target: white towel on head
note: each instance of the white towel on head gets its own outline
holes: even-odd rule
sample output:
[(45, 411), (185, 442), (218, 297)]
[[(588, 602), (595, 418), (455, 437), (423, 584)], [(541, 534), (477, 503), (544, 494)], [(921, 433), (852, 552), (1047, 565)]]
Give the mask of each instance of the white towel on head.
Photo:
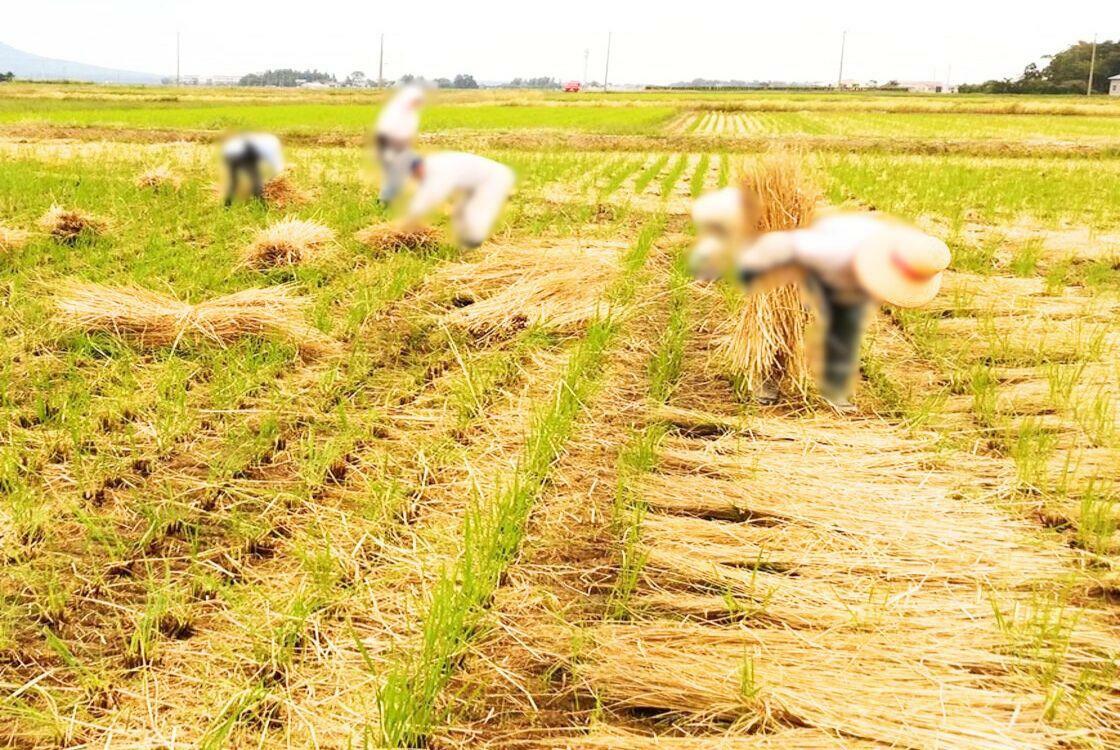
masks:
[(692, 217), (695, 224), (702, 231), (715, 228), (728, 235), (735, 235), (744, 219), (741, 191), (736, 187), (729, 187), (702, 195), (695, 200), (692, 207)]

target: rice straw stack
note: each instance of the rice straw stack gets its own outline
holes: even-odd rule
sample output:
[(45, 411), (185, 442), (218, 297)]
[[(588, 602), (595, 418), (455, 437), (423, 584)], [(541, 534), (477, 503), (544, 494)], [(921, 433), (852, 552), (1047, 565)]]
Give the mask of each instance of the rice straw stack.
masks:
[[(732, 371), (752, 391), (767, 382), (804, 394), (808, 373), (806, 360), (805, 331), (809, 318), (798, 284), (788, 283), (748, 296), (743, 302), (732, 330), (720, 350), (720, 354)], [(762, 157), (745, 169), (741, 182), (743, 191), (753, 191), (759, 196), (761, 211), (757, 225), (759, 231), (787, 230), (806, 225), (811, 221), (820, 194), (807, 177), (797, 155), (787, 152), (776, 152)]]

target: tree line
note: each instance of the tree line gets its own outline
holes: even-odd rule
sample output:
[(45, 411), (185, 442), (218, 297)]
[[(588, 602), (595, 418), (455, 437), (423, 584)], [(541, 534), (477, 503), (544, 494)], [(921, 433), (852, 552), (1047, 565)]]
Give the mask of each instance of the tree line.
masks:
[[(480, 87), (473, 75), (467, 74), (456, 75), (453, 79), (443, 78), (428, 79), (410, 74), (406, 74), (400, 78), (400, 83), (426, 82), (440, 88), (463, 89), (476, 89)], [(562, 83), (557, 79), (545, 76), (527, 78), (515, 77), (506, 83), (498, 84), (496, 88), (554, 89), (561, 89)]]
[[(1043, 56), (1047, 63), (1041, 70), (1035, 62), (1028, 65), (1017, 79), (990, 80), (980, 84), (959, 86), (962, 93), (1002, 93), (1057, 94), (1085, 93), (1087, 86), (1092, 58), (1092, 43), (1080, 41), (1055, 54)], [(1099, 42), (1096, 46), (1096, 58), (1093, 72), (1092, 91), (1099, 93), (1108, 93), (1110, 76), (1120, 74), (1120, 40)]]
[(243, 75), (239, 81), (240, 86), (261, 86), (294, 87), (303, 82), (312, 82), (333, 83), (337, 82), (334, 75), (316, 70), (302, 70), (286, 69), (266, 70), (265, 72)]
[[(314, 70), (297, 70), (285, 68), (244, 75), (239, 79), (239, 86), (261, 86), (294, 87), (304, 82), (339, 83), (334, 75)], [(404, 74), (396, 82), (406, 84), (416, 82), (429, 84), (439, 88), (452, 89), (479, 89), (480, 85), (472, 74), (459, 74), (452, 78), (440, 77), (429, 79), (411, 74)], [(506, 83), (498, 84), (498, 88), (547, 89), (556, 90), (562, 88), (561, 80), (551, 77), (539, 76), (537, 77), (515, 77)], [(342, 85), (352, 87), (364, 87), (374, 84), (363, 71), (354, 71), (343, 80)], [(592, 87), (599, 85), (593, 82)]]

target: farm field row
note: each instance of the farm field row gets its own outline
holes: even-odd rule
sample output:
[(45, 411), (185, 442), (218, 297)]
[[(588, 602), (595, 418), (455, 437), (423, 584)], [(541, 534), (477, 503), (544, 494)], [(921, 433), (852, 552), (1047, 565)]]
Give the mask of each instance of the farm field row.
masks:
[[(846, 155), (824, 153), (807, 155), (831, 203), (860, 205), (912, 217), (931, 215), (957, 228), (974, 221), (992, 225), (992, 235), (1007, 234), (1021, 237), (1032, 228), (1049, 230), (1038, 237), (1052, 239), (1053, 231), (1064, 230), (1073, 238), (1101, 237), (1102, 256), (1114, 250), (1117, 221), (1114, 207), (1120, 199), (1120, 159), (1090, 160), (867, 153)], [(132, 178), (127, 169), (141, 170), (152, 164), (169, 164), (198, 177), (188, 188), (197, 190), (199, 216), (208, 210), (206, 191), (213, 188), (216, 157), (212, 147), (203, 144), (34, 141), (0, 139), (0, 153), (8, 167), (0, 177), (14, 195), (28, 179), (43, 179), (46, 190), (31, 190), (18, 199), (9, 197), (10, 210), (30, 221), (55, 199), (97, 195), (107, 183), (126, 183)], [(636, 193), (659, 198), (665, 179), (673, 179), (668, 211), (686, 214), (690, 198), (709, 188), (727, 184), (735, 162), (745, 156), (731, 152), (704, 154), (625, 153), (611, 156), (598, 151), (562, 153), (489, 150), (484, 153), (510, 164), (523, 174), (522, 187), (535, 188), (549, 183), (560, 191), (554, 197), (577, 193), (580, 201), (609, 198), (624, 199)], [(333, 200), (355, 183), (370, 190), (376, 179), (369, 152), (350, 148), (291, 148), (295, 175), (326, 185)], [(81, 183), (69, 184), (79, 168), (87, 171)]]
[[(938, 95), (875, 92), (785, 91), (686, 91), (604, 92), (591, 90), (575, 95), (553, 91), (512, 89), (458, 90), (440, 90), (440, 101), (454, 106), (517, 106), (522, 105), (595, 107), (660, 107), (749, 112), (788, 111), (875, 112), (894, 113), (919, 112), (966, 112), (996, 114), (1120, 115), (1120, 103), (1109, 97), (1058, 96)], [(140, 106), (162, 106), (193, 103), (262, 104), (293, 102), (304, 104), (352, 104), (377, 105), (387, 97), (387, 91), (372, 89), (328, 89), (322, 90), (225, 87), (149, 87), (73, 84), (65, 86), (22, 83), (9, 83), (4, 90), (4, 99), (52, 100), (62, 107), (68, 102), (96, 107), (123, 106), (130, 103)]]
[[(671, 96), (626, 97), (644, 106), (584, 110), (534, 93), (532, 106), (497, 106), (489, 91), (432, 111), (449, 119), (477, 109), (461, 144), (514, 167), (520, 184), (492, 240), (481, 248), (370, 249), (354, 233), (385, 218), (368, 152), (354, 147), (294, 145), (286, 149), (299, 199), (287, 206), (220, 205), (212, 144), (118, 140), (80, 140), (0, 136), (0, 225), (30, 235), (0, 252), (0, 553), (0, 741), (19, 747), (601, 747), (605, 748), (1072, 747), (1101, 750), (1120, 744), (1116, 591), (1120, 590), (1120, 503), (1113, 468), (1120, 457), (1120, 240), (1118, 160), (805, 151), (806, 165), (831, 205), (895, 212), (945, 239), (955, 256), (942, 293), (930, 308), (878, 314), (868, 337), (855, 418), (842, 418), (798, 398), (769, 409), (751, 403), (720, 353), (741, 297), (733, 288), (694, 283), (685, 268), (691, 199), (735, 181), (745, 155), (684, 134), (703, 148), (557, 151), (493, 147), (475, 128), (534, 128), (561, 110), (565, 128), (622, 128), (651, 139), (678, 113)], [(55, 304), (70, 280), (153, 289), (194, 303), (247, 289), (286, 285), (306, 301), (305, 320), (333, 348), (312, 358), (291, 340), (252, 335), (223, 345), (191, 336), (166, 347), (62, 326)], [(290, 215), (334, 230), (326, 253), (286, 267), (252, 269), (243, 254), (257, 232)], [(368, 127), (370, 107), (282, 93), (285, 105), (228, 107), (263, 128), (306, 106), (321, 112), (323, 128)], [(229, 105), (161, 109), (126, 87), (73, 110), (61, 86), (57, 113), (127, 111), (131, 128)], [(36, 223), (54, 203), (105, 219), (104, 231), (69, 246), (53, 241)], [(860, 97), (872, 115), (778, 113), (826, 123), (833, 135), (871, 126), (887, 107), (931, 105), (931, 97)], [(850, 103), (844, 96), (691, 96), (688, 107), (776, 102), (819, 108)], [(153, 191), (136, 177), (162, 164), (182, 182)], [(915, 140), (941, 137), (915, 125)]]
[(966, 138), (975, 139), (1030, 139), (1075, 140), (1092, 138), (1115, 141), (1120, 137), (1120, 129), (1111, 117), (1089, 116), (1070, 117), (1031, 114), (1023, 115), (926, 112), (919, 113), (847, 112), (842, 118), (826, 111), (784, 112), (747, 112), (711, 110), (687, 113), (670, 123), (671, 132), (729, 137), (794, 135), (909, 138), (924, 139)]
[[(974, 140), (1084, 142), (1116, 145), (1120, 138), (1112, 109), (1099, 105), (1075, 116), (1059, 114), (860, 110), (856, 104), (840, 118), (826, 110), (744, 111), (736, 109), (710, 109), (701, 101), (669, 99), (656, 106), (644, 101), (642, 106), (605, 106), (600, 102), (569, 103), (563, 106), (537, 100), (491, 103), (489, 99), (455, 102), (449, 94), (446, 102), (425, 108), (424, 130), (435, 133), (451, 130), (506, 131), (539, 130), (624, 135), (651, 134), (663, 129), (666, 133), (733, 138), (782, 137), (924, 140)], [(250, 127), (286, 134), (364, 133), (378, 110), (379, 100), (295, 103), (286, 95), (241, 101), (233, 96), (202, 101), (170, 92), (164, 100), (11, 96), (0, 99), (0, 127), (121, 128), (210, 132)]]

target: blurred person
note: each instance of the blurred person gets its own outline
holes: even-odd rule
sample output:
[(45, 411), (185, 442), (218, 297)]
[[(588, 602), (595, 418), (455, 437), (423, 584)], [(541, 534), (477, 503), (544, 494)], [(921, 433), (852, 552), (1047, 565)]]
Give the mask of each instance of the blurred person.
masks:
[(417, 226), (430, 214), (448, 200), (453, 200), (452, 225), (457, 243), (469, 248), (478, 247), (487, 239), (515, 184), (515, 174), (508, 166), (474, 154), (455, 152), (441, 152), (421, 157), (409, 151), (399, 155), (391, 162), (382, 193), (384, 201), (392, 201), (410, 177), (419, 183), (400, 224), (406, 229)]
[(883, 302), (906, 308), (924, 306), (936, 296), (951, 258), (949, 250), (943, 241), (893, 218), (880, 215), (849, 213), (835, 213), (819, 218), (803, 229), (762, 233), (748, 240), (737, 252), (734, 271), (737, 278), (751, 291), (789, 281), (789, 272), (795, 272), (818, 299), (824, 330), (824, 368), (820, 390), (825, 399), (841, 413), (856, 410), (851, 401), (862, 336), (869, 306)]
[(382, 109), (376, 122), (374, 135), (376, 155), (385, 177), (380, 198), (383, 203), (388, 203), (401, 186), (392, 183), (390, 178), (401, 178), (400, 170), (394, 170), (395, 162), (413, 149), (419, 128), (420, 110), (425, 102), (425, 90), (418, 84), (410, 84), (403, 87), (392, 96)]
[(259, 133), (248, 133), (231, 137), (224, 142), (221, 152), (224, 163), (228, 172), (228, 184), (224, 202), (225, 206), (230, 206), (239, 189), (243, 177), (249, 179), (252, 195), (258, 199), (263, 199), (264, 180), (277, 177), (283, 172), (285, 166), (279, 139), (275, 135)]
[(690, 266), (694, 275), (704, 280), (713, 280), (724, 275), (732, 265), (734, 249), (742, 244), (753, 231), (750, 208), (743, 203), (747, 197), (739, 187), (728, 187), (699, 196), (694, 202), (690, 213), (697, 230), (697, 241), (689, 257)]

